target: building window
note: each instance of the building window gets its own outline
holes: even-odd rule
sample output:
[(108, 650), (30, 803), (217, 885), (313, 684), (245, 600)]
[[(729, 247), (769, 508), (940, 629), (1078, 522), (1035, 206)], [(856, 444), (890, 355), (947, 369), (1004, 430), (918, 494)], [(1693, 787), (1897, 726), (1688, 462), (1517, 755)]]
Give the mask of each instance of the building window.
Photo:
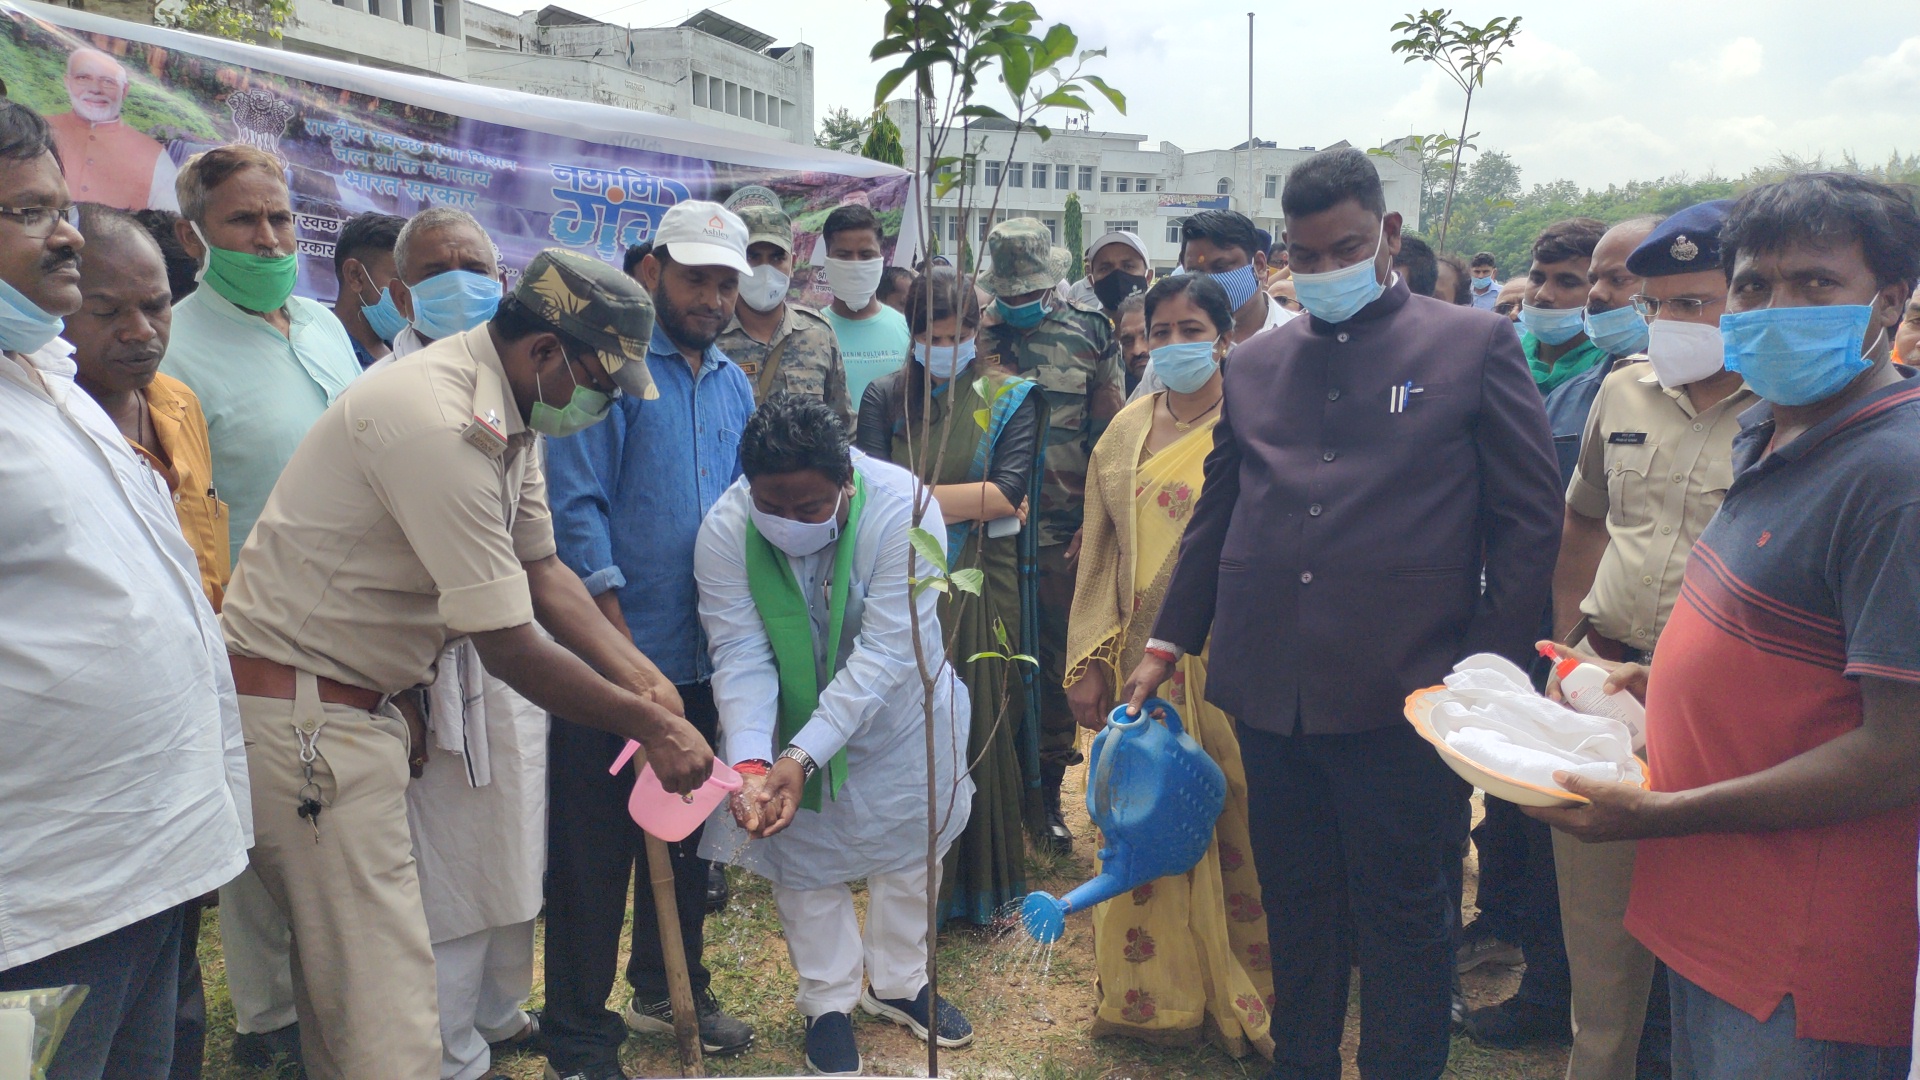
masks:
[(756, 91), (754, 95), (755, 105), (755, 120), (761, 123), (766, 123), (768, 115), (767, 96), (762, 92)]
[(767, 123), (775, 127), (783, 126), (781, 121), (782, 111), (782, 101), (776, 97), (771, 96), (767, 97)]
[(1093, 187), (1093, 182), (1095, 171), (1094, 167), (1082, 165), (1078, 167), (1078, 190), (1091, 191)]
[(977, 242), (983, 242), (986, 240), (989, 229), (989, 215), (983, 213), (978, 217), (977, 230)]
[(1032, 187), (1038, 189), (1045, 189), (1048, 185), (1049, 166), (1044, 163), (1037, 162), (1032, 164), (1031, 174), (1032, 178)]
[(414, 11), (414, 0), (400, 0), (401, 4), (401, 8), (402, 22), (407, 25), (412, 26), (416, 25)]
[(1104, 232), (1126, 232), (1138, 235), (1138, 220), (1107, 220), (1105, 224)]
[(1001, 170), (1002, 162), (991, 160), (985, 162), (984, 186), (988, 188), (996, 188), (1000, 186), (1001, 180)]
[(1266, 175), (1264, 182), (1264, 197), (1269, 199), (1276, 198), (1278, 194), (1278, 189), (1279, 177), (1276, 175)]
[(1009, 188), (1019, 188), (1024, 187), (1026, 167), (1024, 162), (1007, 163), (1006, 182)]
[(1064, 164), (1055, 165), (1054, 187), (1061, 190), (1067, 190), (1071, 185), (1071, 173), (1072, 167)]
[(1131, 191), (1132, 187), (1132, 178), (1125, 176), (1115, 177), (1115, 191), (1119, 193), (1127, 193)]
[(1216, 193), (1222, 195), (1230, 194), (1231, 189), (1231, 183), (1229, 178), (1225, 177), (1221, 177), (1217, 182), (1216, 187)]
[(1182, 240), (1182, 229), (1183, 219), (1168, 219), (1165, 236), (1166, 243), (1179, 244)]
[(1111, 190), (1111, 182), (1112, 178), (1106, 174), (1102, 174), (1100, 178), (1100, 191), (1107, 192)]
[(1042, 219), (1048, 230), (1050, 237), (1050, 242), (1057, 245), (1060, 241), (1059, 222), (1058, 218), (1052, 217), (1047, 217)]
[(446, 9), (445, 0), (433, 0), (433, 31), (443, 35), (447, 34)]
[(737, 85), (729, 81), (724, 81), (724, 111), (731, 115), (738, 114)]
[(693, 102), (695, 106), (704, 108), (708, 106), (707, 77), (703, 74), (695, 72), (691, 77)]
[(967, 155), (964, 159), (965, 176), (964, 183), (968, 186), (973, 186), (976, 182), (978, 175), (978, 158)]
[(1165, 188), (1165, 180), (1162, 178), (1155, 178), (1154, 187), (1155, 192), (1164, 192)]
[(368, 0), (368, 13), (377, 16), (382, 15), (380, 0)]

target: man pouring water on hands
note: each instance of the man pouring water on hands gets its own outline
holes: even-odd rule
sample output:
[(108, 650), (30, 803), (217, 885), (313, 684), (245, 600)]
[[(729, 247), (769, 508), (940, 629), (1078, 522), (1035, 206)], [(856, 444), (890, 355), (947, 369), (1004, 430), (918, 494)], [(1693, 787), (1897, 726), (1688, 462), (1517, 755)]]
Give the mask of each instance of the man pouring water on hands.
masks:
[[(753, 413), (740, 440), (741, 478), (718, 500), (701, 527), (694, 560), (701, 622), (709, 640), (722, 753), (746, 779), (745, 787), (709, 825), (699, 854), (746, 868), (769, 879), (799, 985), (797, 1004), (805, 1018), (807, 1067), (816, 1075), (856, 1075), (862, 1067), (849, 1016), (855, 1005), (952, 1048), (972, 1042), (972, 1028), (958, 1010), (930, 995), (926, 969), (927, 897), (940, 886), (926, 865), (929, 814), (938, 825), (942, 853), (967, 825), (974, 785), (963, 773), (971, 713), (967, 689), (945, 661), (935, 589), (913, 589), (913, 578), (931, 571), (912, 549), (916, 482), (896, 466), (850, 451), (846, 429), (833, 409), (818, 399), (779, 393)], [(866, 880), (869, 910), (863, 941), (848, 882)], [(920, 526), (935, 538), (946, 535), (937, 502), (927, 498)], [(934, 799), (928, 804), (927, 696), (932, 696)]]

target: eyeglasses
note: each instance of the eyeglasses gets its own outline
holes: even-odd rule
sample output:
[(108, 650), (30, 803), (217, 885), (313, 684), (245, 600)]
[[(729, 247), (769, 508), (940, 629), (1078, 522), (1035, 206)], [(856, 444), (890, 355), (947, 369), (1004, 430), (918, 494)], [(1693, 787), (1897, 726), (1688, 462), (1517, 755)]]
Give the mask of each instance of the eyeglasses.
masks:
[(1725, 302), (1724, 296), (1706, 300), (1688, 298), (1658, 299), (1639, 294), (1630, 297), (1630, 302), (1636, 312), (1646, 319), (1654, 319), (1664, 307), (1673, 316), (1684, 319), (1698, 316), (1707, 307)]
[(69, 203), (60, 207), (37, 206), (17, 208), (0, 206), (0, 216), (14, 221), (28, 239), (44, 239), (51, 235), (62, 221), (77, 228), (79, 212), (77, 204)]

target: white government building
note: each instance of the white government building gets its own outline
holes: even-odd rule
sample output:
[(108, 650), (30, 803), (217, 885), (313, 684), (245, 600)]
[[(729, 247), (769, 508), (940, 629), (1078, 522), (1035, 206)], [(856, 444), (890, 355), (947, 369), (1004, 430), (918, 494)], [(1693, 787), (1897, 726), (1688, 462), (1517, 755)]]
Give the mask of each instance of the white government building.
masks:
[[(1232, 209), (1246, 214), (1276, 238), (1281, 230), (1280, 193), (1287, 171), (1321, 147), (1281, 148), (1257, 139), (1255, 149), (1186, 151), (1166, 140), (1147, 150), (1145, 135), (1052, 126), (1052, 137), (1043, 142), (1028, 131), (1015, 138), (1012, 124), (978, 120), (967, 131), (966, 144), (979, 158), (965, 192), (967, 221), (961, 221), (961, 186), (936, 201), (932, 224), (942, 252), (953, 253), (964, 235), (977, 253), (990, 226), (988, 212), (994, 183), (1003, 183), (993, 221), (1029, 216), (1044, 221), (1057, 243), (1063, 243), (1066, 199), (1076, 194), (1081, 204), (1083, 245), (1110, 231), (1129, 231), (1143, 239), (1156, 269), (1169, 271), (1178, 261), (1180, 220), (1200, 209)], [(1395, 156), (1371, 155), (1382, 179), (1388, 210), (1401, 212), (1410, 229), (1419, 224), (1420, 173), (1419, 154), (1402, 149)], [(911, 169), (914, 112), (912, 100), (889, 101), (888, 114), (900, 128)], [(946, 155), (957, 156), (963, 139), (956, 129), (946, 141)]]
[(281, 44), (288, 50), (392, 70), (431, 75), (565, 99), (585, 101), (674, 116), (734, 131), (809, 145), (813, 142), (813, 48), (803, 43), (775, 47), (773, 37), (709, 10), (701, 10), (675, 27), (630, 29), (552, 6), (515, 15), (466, 0), (297, 0)]

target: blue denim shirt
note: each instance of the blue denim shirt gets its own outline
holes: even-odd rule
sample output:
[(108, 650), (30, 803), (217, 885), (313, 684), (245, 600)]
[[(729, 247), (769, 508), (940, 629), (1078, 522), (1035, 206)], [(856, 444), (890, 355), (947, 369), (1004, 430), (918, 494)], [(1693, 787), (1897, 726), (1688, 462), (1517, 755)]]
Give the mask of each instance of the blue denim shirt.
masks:
[(1555, 388), (1546, 396), (1544, 405), (1554, 440), (1563, 493), (1570, 483), (1579, 458), (1581, 441), (1592, 406), (1602, 382), (1621, 360), (1610, 356)]
[(660, 396), (649, 402), (622, 395), (604, 421), (573, 436), (546, 440), (548, 481), (559, 557), (581, 577), (594, 596), (614, 588), (635, 644), (674, 683), (684, 685), (709, 678), (711, 666), (699, 620), (693, 566), (695, 542), (704, 515), (739, 474), (737, 443), (755, 407), (752, 388), (742, 371), (716, 347), (707, 347), (697, 376), (657, 325), (649, 345), (648, 364)]

